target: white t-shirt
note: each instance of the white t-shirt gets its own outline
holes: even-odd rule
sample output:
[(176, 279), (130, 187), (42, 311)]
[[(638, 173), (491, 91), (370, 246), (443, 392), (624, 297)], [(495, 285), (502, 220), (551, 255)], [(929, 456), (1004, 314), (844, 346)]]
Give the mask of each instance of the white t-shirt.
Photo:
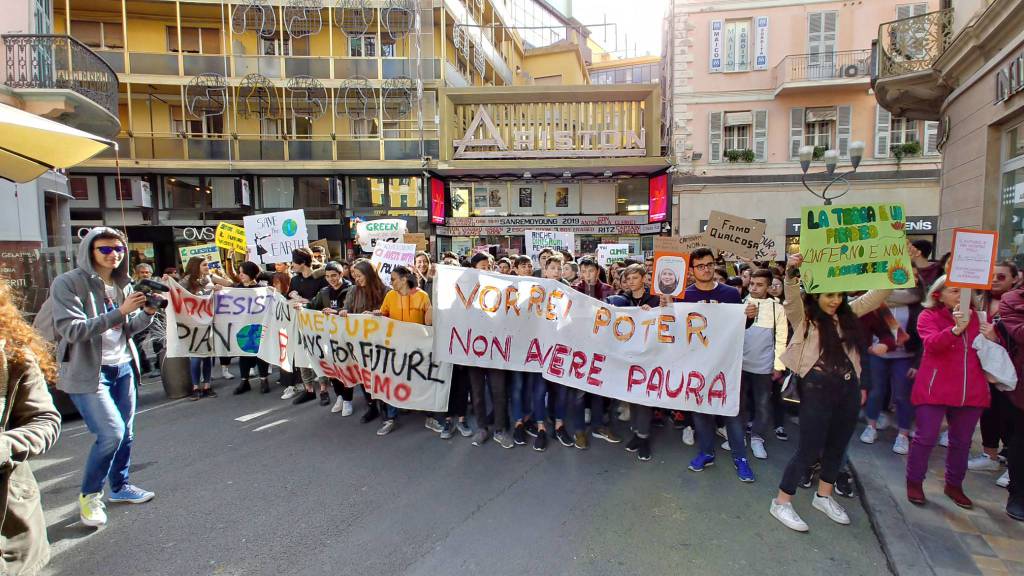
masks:
[[(132, 361), (132, 359), (123, 330), (123, 323), (111, 328), (102, 334), (102, 355), (101, 364), (105, 366), (112, 366), (124, 364)], [(113, 303), (107, 306), (116, 306), (116, 297), (117, 288), (111, 285), (105, 285), (106, 302)]]

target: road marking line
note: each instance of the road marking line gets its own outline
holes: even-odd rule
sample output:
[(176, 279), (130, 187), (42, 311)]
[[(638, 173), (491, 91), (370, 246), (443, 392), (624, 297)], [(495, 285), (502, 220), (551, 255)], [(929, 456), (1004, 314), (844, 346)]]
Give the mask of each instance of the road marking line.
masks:
[[(136, 411), (134, 416), (137, 416), (158, 409), (184, 402), (187, 398), (182, 398), (180, 399), (172, 400), (167, 402)], [(84, 430), (88, 427), (83, 423), (80, 423), (73, 426), (66, 427), (62, 427), (62, 434), (72, 433), (80, 430)]]
[(261, 431), (284, 423), (288, 421), (288, 419), (282, 419), (273, 422), (253, 429), (252, 431), (255, 432)]
[(244, 415), (234, 419), (236, 421), (244, 423), (256, 419), (271, 412), (275, 409), (273, 408), (265, 410), (256, 412)]

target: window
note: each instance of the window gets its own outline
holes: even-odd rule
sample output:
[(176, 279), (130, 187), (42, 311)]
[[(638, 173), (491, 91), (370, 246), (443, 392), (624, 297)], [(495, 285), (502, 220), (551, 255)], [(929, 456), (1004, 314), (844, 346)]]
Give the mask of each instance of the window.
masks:
[(389, 205), (393, 208), (417, 208), (423, 205), (420, 181), (420, 177), (402, 177), (388, 179), (388, 185)]
[(309, 56), (309, 37), (293, 38), (286, 34), (283, 39), (276, 33), (272, 38), (260, 38), (260, 54), (266, 56)]
[(817, 12), (808, 14), (808, 66), (822, 67), (829, 68), (833, 65), (837, 38), (837, 12), (831, 11), (829, 12)]
[(724, 133), (724, 147), (726, 151), (733, 150), (741, 150), (750, 149), (750, 124), (742, 125), (726, 126)]
[(296, 177), (296, 198), (298, 207), (307, 208), (332, 208), (329, 201), (330, 178), (321, 176)]
[(187, 177), (164, 177), (163, 189), (165, 193), (167, 208), (180, 210), (185, 209), (204, 209), (209, 207), (210, 203), (209, 195), (202, 190), (200, 177), (195, 176)]
[(73, 20), (71, 24), (71, 35), (82, 43), (94, 48), (119, 49), (124, 47), (122, 23), (116, 22), (79, 21)]
[(819, 121), (817, 122), (809, 122), (805, 124), (805, 145), (817, 147), (825, 147), (827, 150), (832, 148), (831, 140), (832, 128), (832, 121)]
[(214, 28), (181, 27), (181, 33), (180, 42), (177, 34), (178, 30), (176, 26), (166, 26), (166, 32), (168, 52), (177, 52), (201, 54), (222, 54), (221, 45), (220, 31)]
[(181, 134), (203, 136), (220, 135), (224, 133), (224, 120), (223, 115), (211, 116), (204, 116), (200, 118), (184, 117), (183, 110), (180, 106), (170, 106), (171, 124), (172, 133)]
[(294, 179), (291, 177), (283, 177), (271, 176), (269, 177), (260, 177), (261, 207), (267, 209), (275, 208), (290, 209), (295, 205), (294, 198)]
[[(376, 35), (370, 34), (354, 35), (349, 37), (349, 57), (376, 57)], [(392, 52), (393, 54), (393, 45)]]
[(71, 177), (69, 180), (69, 186), (72, 197), (76, 200), (89, 200), (89, 183), (87, 177)]
[(1024, 244), (1021, 240), (1024, 236), (1024, 123), (1012, 127), (1004, 133), (1001, 170), (1002, 184), (999, 207), (999, 236), (998, 259), (1010, 259), (1020, 266), (1024, 261)]
[(130, 178), (119, 178), (117, 181), (117, 186), (115, 187), (114, 194), (115, 200), (120, 201), (132, 201), (132, 183)]
[(896, 19), (903, 19), (926, 14), (928, 11), (928, 3), (916, 3), (914, 4), (901, 4), (896, 6)]
[(381, 47), (381, 55), (384, 57), (391, 58), (395, 57), (396, 53), (395, 44), (393, 43), (384, 43)]
[(745, 71), (749, 70), (750, 38), (751, 21), (748, 19), (742, 20), (726, 21), (725, 26), (724, 42), (725, 64), (724, 70), (728, 72)]
[(901, 144), (919, 141), (918, 132), (917, 121), (898, 117), (893, 117), (891, 121), (890, 132), (890, 145)]
[(349, 178), (348, 186), (346, 187), (348, 195), (348, 206), (353, 209), (366, 208), (376, 208), (384, 206), (385, 186), (385, 179), (376, 177), (353, 176)]

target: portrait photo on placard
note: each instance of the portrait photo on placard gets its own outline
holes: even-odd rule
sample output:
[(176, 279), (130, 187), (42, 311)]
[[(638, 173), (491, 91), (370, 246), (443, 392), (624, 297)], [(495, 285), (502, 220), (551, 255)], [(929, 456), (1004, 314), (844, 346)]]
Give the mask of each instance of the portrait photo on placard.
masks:
[(653, 282), (655, 288), (654, 293), (678, 297), (684, 292), (686, 287), (685, 282), (687, 263), (685, 256), (669, 255), (661, 255), (656, 258), (654, 263)]

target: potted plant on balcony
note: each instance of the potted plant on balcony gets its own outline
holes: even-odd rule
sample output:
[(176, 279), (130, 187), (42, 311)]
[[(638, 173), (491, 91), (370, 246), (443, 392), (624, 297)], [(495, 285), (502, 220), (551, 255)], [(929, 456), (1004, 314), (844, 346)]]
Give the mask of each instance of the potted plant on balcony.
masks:
[(920, 142), (915, 141), (911, 141), (903, 143), (895, 144), (890, 145), (890, 154), (896, 159), (897, 165), (897, 169), (899, 169), (903, 158), (916, 156), (920, 154), (922, 150)]
[(755, 160), (755, 155), (752, 149), (733, 149), (725, 151), (725, 157), (730, 162), (741, 162), (750, 163)]
[(827, 146), (815, 146), (813, 152), (812, 158), (814, 161), (818, 161), (823, 160), (824, 154), (827, 150)]

